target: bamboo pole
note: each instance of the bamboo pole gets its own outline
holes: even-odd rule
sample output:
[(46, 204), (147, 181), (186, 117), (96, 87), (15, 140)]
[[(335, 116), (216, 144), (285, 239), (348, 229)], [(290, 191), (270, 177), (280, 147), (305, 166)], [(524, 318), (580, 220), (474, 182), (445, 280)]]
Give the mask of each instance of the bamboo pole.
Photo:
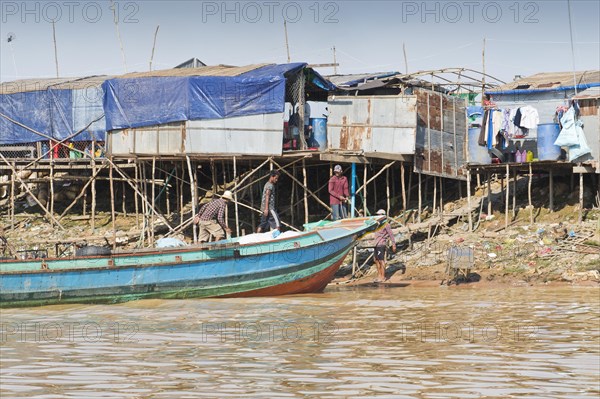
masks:
[(437, 212), (437, 179), (434, 175), (433, 180), (433, 198), (432, 213), (435, 215)]
[[(294, 225), (295, 223), (295, 216), (294, 207), (295, 209), (294, 201), (296, 188), (296, 184), (292, 184), (291, 188), (290, 201), (290, 208), (291, 224)], [(292, 167), (292, 180), (295, 180), (296, 168), (295, 164)]]
[(440, 205), (440, 210), (441, 218), (443, 219), (444, 212), (443, 193), (443, 177), (440, 176), (439, 178), (440, 182), (440, 197), (439, 201)]
[(98, 168), (92, 176), (84, 186), (78, 195), (71, 203), (61, 214), (58, 218), (59, 221), (63, 218), (70, 209), (75, 205), (79, 198), (87, 192), (87, 188), (92, 182), (92, 181), (96, 179), (98, 174), (102, 169), (102, 167)]
[[(236, 232), (236, 236), (239, 237), (240, 235), (239, 217), (238, 206), (238, 198), (237, 191), (234, 191), (235, 209)], [(235, 155), (233, 158), (233, 180), (237, 182), (237, 161)]]
[[(150, 240), (149, 217), (148, 215), (150, 206), (147, 201), (147, 187), (146, 172), (145, 161), (142, 161), (141, 173), (142, 181), (143, 181), (142, 185), (144, 205), (143, 208), (143, 215), (142, 236), (142, 240), (146, 240), (147, 236), (147, 242), (150, 246)], [(146, 230), (148, 232), (146, 235)]]
[[(250, 186), (250, 202), (253, 209), (254, 207), (255, 201), (254, 188), (255, 186)], [(251, 212), (251, 214), (252, 232), (256, 231), (256, 216), (254, 212)], [(249, 170), (252, 170), (252, 161), (249, 160)]]
[(303, 178), (304, 188), (304, 197), (305, 223), (308, 223), (309, 216), (308, 205), (308, 196), (307, 179), (307, 175), (306, 168), (305, 159), (302, 159)]
[(112, 224), (113, 246), (113, 250), (116, 249), (116, 231), (115, 208), (115, 197), (113, 177), (113, 166), (111, 162), (109, 170), (110, 189), (111, 205), (111, 220)]
[(513, 220), (515, 219), (516, 215), (516, 195), (517, 175), (517, 171), (515, 170), (513, 174), (513, 184), (512, 203), (512, 216)]
[(184, 180), (185, 173), (184, 171), (185, 167), (184, 162), (182, 162), (181, 167), (181, 178), (178, 185), (179, 189), (178, 199), (179, 203), (178, 210), (179, 208), (180, 218), (180, 224), (184, 224), (184, 184), (185, 178)]
[(530, 225), (533, 225), (533, 215), (532, 194), (532, 166), (530, 161), (529, 165), (529, 169), (528, 190), (528, 205), (530, 213)]
[(404, 162), (401, 162), (401, 185), (402, 193), (403, 211), (405, 212), (407, 208), (406, 192), (405, 179), (405, 169)]
[(509, 165), (507, 162), (506, 166), (506, 170), (505, 174), (506, 178), (506, 187), (505, 208), (505, 230), (508, 226), (508, 221), (509, 217), (508, 215), (509, 209), (510, 187), (510, 183), (509, 179), (510, 179)]
[[(11, 226), (11, 230), (14, 230), (15, 224), (15, 173), (11, 172), (10, 191), (10, 210)], [(15, 169), (15, 163), (13, 160), (13, 166), (12, 168), (14, 172)]]
[[(315, 199), (319, 203), (324, 206), (327, 210), (331, 212), (331, 207), (324, 202), (310, 190), (307, 187), (306, 175), (304, 178), (304, 183), (302, 183), (275, 161), (272, 162), (279, 168), (279, 170), (285, 174), (298, 184), (304, 187), (305, 196), (309, 195)], [(305, 162), (303, 159), (303, 174), (306, 174), (305, 167)]]
[[(167, 216), (171, 216), (170, 197), (170, 183), (166, 183), (165, 190), (165, 198), (166, 212)], [(170, 182), (176, 170), (177, 169), (173, 169), (173, 171), (167, 175), (165, 172), (165, 182), (169, 181)]]
[(83, 198), (82, 215), (85, 216), (86, 216), (87, 208), (87, 190), (86, 188), (83, 192)]
[(412, 168), (410, 168), (408, 174), (408, 182), (407, 199), (406, 204), (407, 208), (410, 208), (411, 199), (412, 185), (412, 181), (413, 177)]

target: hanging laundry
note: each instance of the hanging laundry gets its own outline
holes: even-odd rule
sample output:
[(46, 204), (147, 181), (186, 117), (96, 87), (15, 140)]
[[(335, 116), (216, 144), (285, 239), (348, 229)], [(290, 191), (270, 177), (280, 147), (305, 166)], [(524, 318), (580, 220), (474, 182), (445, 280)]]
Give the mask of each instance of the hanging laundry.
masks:
[(536, 129), (539, 122), (539, 118), (538, 111), (533, 107), (528, 105), (520, 108), (521, 115), (520, 126), (529, 129)]
[(575, 107), (571, 107), (563, 116), (561, 119), (562, 129), (554, 143), (554, 145), (568, 148), (569, 160), (571, 162), (581, 157), (590, 153), (591, 151), (584, 134), (582, 121), (576, 118), (577, 109)]

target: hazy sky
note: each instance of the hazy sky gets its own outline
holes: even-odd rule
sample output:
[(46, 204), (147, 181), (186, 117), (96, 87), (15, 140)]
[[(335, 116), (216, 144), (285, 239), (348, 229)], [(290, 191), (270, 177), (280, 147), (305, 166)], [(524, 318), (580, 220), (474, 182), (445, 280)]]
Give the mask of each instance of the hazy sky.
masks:
[[(241, 65), (266, 62), (283, 63), (287, 61), (283, 22), (286, 18), (291, 60), (312, 63), (333, 63), (332, 46), (336, 47), (339, 74), (384, 71), (405, 71), (402, 43), (406, 46), (409, 71), (459, 66), (482, 70), (482, 39), (486, 38), (486, 72), (509, 82), (515, 74), (526, 75), (547, 71), (571, 71), (573, 67), (568, 18), (569, 7), (566, 0), (548, 1), (320, 1), (264, 1), (250, 2), (194, 1), (118, 1), (114, 3), (128, 71), (148, 71), (155, 29), (160, 24), (152, 69), (170, 68), (194, 56), (210, 65), (221, 64)], [(52, 27), (52, 19), (55, 23), (60, 76), (80, 76), (124, 73), (125, 69), (110, 1), (7, 1), (1, 0), (0, 80), (5, 81), (23, 78), (56, 77)], [(600, 1), (571, 0), (575, 69), (600, 69)], [(333, 68), (317, 68), (322, 74), (333, 74)]]

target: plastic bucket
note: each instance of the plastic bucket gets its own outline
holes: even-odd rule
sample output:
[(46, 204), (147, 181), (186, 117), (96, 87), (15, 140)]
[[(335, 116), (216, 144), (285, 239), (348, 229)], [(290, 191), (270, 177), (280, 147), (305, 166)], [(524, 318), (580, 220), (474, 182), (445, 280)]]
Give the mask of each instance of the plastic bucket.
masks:
[(469, 164), (491, 164), (491, 158), (489, 154), (487, 146), (479, 146), (478, 141), (481, 130), (480, 128), (470, 128), (468, 131), (468, 148)]
[(560, 126), (555, 123), (549, 123), (545, 124), (539, 124), (537, 128), (537, 138), (538, 160), (558, 160), (561, 154), (561, 149), (559, 146), (555, 146), (554, 144), (560, 132)]
[(312, 118), (311, 123), (313, 131), (313, 138), (318, 144), (319, 151), (327, 151), (327, 118)]

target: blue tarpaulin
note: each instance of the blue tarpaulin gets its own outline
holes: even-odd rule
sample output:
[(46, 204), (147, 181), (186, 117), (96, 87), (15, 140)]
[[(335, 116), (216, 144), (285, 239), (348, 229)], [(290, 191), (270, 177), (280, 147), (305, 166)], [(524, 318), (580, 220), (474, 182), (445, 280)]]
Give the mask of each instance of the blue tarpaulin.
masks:
[(142, 78), (109, 79), (102, 84), (105, 94), (103, 105), (106, 117), (106, 131), (110, 130), (141, 127), (188, 120), (219, 119), (240, 116), (283, 112), (285, 100), (285, 75), (299, 71), (307, 65), (303, 63), (292, 63), (267, 66), (235, 76), (146, 77)]
[[(90, 89), (50, 89), (34, 91), (0, 95), (0, 113), (34, 130), (57, 140), (62, 140), (72, 135), (103, 115), (102, 102), (102, 95), (89, 96)], [(14, 123), (8, 119), (0, 116), (0, 144), (18, 144), (46, 140), (48, 139)], [(104, 123), (100, 121), (93, 124), (86, 130), (72, 139), (72, 141), (82, 141), (95, 139), (101, 141), (105, 139)], [(102, 90), (98, 86), (95, 90)]]

